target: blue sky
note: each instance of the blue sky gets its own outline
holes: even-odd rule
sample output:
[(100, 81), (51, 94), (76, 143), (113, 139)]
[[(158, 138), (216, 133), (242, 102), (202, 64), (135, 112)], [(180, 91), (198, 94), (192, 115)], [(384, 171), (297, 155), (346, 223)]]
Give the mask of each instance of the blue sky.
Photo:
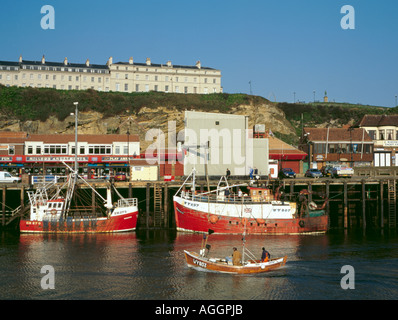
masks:
[[(131, 55), (136, 62), (144, 62), (148, 56), (153, 63), (164, 63), (170, 59), (173, 64), (192, 65), (199, 59), (204, 66), (220, 69), (222, 73), (222, 86), (226, 93), (250, 93), (250, 80), (252, 93), (272, 100), (293, 102), (295, 92), (296, 100), (309, 102), (314, 100), (322, 100), (326, 89), (330, 101), (356, 103), (390, 107), (395, 106), (395, 97), (398, 93), (397, 73), (398, 33), (398, 2), (393, 0), (374, 1), (366, 0), (282, 0), (278, 1), (262, 0), (237, 1), (203, 0), (199, 1), (187, 0), (152, 0), (140, 1), (116, 0), (110, 1), (76, 0), (28, 0), (2, 0), (2, 9), (0, 13), (0, 60), (16, 61), (21, 54), (25, 60), (40, 60), (44, 53), (48, 61), (62, 61), (66, 56), (70, 62), (83, 63), (88, 57), (91, 63), (105, 64), (110, 55), (115, 61), (127, 61)], [(40, 23), (43, 16), (40, 12), (43, 5), (53, 5), (55, 12), (55, 30), (42, 30)], [(339, 23), (345, 15), (339, 12), (344, 5), (351, 5), (355, 10), (355, 30), (343, 30)]]

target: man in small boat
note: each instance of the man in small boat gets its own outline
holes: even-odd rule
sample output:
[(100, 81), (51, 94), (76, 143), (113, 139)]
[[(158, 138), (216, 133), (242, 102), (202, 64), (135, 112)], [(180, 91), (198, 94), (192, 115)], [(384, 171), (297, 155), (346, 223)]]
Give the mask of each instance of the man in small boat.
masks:
[(270, 257), (270, 255), (268, 251), (267, 252), (263, 246), (262, 251), (261, 262), (265, 262), (269, 261)]
[(233, 265), (241, 265), (241, 261), (242, 257), (240, 252), (238, 251), (236, 247), (233, 248), (233, 252), (232, 259)]

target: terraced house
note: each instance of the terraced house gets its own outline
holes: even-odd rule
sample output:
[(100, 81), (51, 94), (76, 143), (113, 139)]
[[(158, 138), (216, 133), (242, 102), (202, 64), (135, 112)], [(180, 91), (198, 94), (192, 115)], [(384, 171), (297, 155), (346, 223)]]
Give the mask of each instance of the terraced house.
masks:
[(105, 65), (93, 64), (87, 59), (85, 63), (71, 63), (66, 57), (63, 62), (48, 62), (44, 57), (39, 61), (32, 61), (24, 60), (21, 55), (18, 62), (7, 61), (0, 61), (0, 84), (7, 86), (50, 88), (65, 90), (81, 90), (92, 89), (100, 91), (133, 92), (144, 92), (155, 91), (177, 93), (205, 94), (222, 92), (221, 79), (221, 71), (213, 68), (203, 67), (199, 61), (193, 66), (173, 65), (170, 60), (164, 64), (153, 64), (148, 57), (145, 63), (135, 63), (132, 57), (127, 61), (113, 63), (113, 57), (109, 58)]
[(366, 130), (371, 139), (374, 143), (374, 167), (385, 167), (396, 166), (397, 162), (396, 159), (398, 144), (398, 115), (365, 115), (358, 124), (358, 126)]

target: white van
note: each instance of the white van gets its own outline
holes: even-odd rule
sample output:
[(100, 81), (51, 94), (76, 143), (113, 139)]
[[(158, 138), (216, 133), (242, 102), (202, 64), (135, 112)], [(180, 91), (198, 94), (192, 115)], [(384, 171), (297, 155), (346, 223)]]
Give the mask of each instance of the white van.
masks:
[(17, 183), (21, 181), (21, 178), (19, 177), (13, 176), (8, 172), (4, 171), (0, 171), (0, 183)]

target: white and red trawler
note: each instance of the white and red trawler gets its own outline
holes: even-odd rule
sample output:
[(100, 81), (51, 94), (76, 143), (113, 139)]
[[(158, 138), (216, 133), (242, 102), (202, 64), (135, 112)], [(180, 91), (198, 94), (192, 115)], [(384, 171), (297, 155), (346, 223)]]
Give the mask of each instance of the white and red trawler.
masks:
[[(55, 180), (47, 181), (43, 176), (43, 181), (38, 185), (35, 191), (28, 191), (30, 206), (30, 214), (29, 219), (20, 219), (20, 232), (25, 233), (107, 233), (132, 231), (136, 229), (138, 214), (138, 202), (136, 198), (124, 198), (111, 183), (107, 188), (107, 199), (103, 198), (85, 179), (78, 175), (78, 170), (77, 153), (75, 153), (75, 165), (73, 169), (64, 162), (63, 162), (70, 172), (64, 185), (57, 184)], [(93, 205), (93, 200), (90, 207), (76, 207), (76, 200), (72, 208), (73, 196), (76, 190), (78, 177), (84, 183), (91, 188), (102, 202), (98, 207)], [(73, 102), (76, 107), (75, 114), (75, 150), (78, 150), (78, 136), (77, 132), (78, 124), (78, 102)], [(118, 203), (113, 204), (111, 194), (111, 186), (119, 197)], [(66, 190), (65, 195), (60, 194)]]
[[(30, 214), (29, 219), (20, 219), (20, 232), (25, 233), (99, 233), (124, 232), (136, 230), (138, 213), (137, 198), (123, 198), (115, 187), (114, 189), (120, 199), (114, 204), (112, 204), (111, 193), (111, 184), (107, 189), (107, 199), (105, 199), (93, 188), (86, 182), (89, 187), (93, 189), (97, 196), (104, 202), (103, 206), (93, 208), (89, 207), (84, 208), (80, 207), (76, 208), (71, 208), (72, 197), (75, 190), (76, 180), (72, 172), (68, 177), (65, 185), (57, 185), (54, 180), (50, 182), (42, 182), (36, 189), (36, 191), (28, 191), (30, 206)], [(61, 191), (66, 189), (66, 196), (61, 195)]]
[[(175, 214), (176, 226), (178, 231), (197, 232), (206, 233), (208, 229), (212, 229), (215, 233), (230, 234), (242, 234), (246, 224), (246, 234), (288, 234), (323, 233), (327, 231), (329, 226), (329, 218), (324, 209), (327, 199), (320, 208), (313, 202), (307, 203), (306, 196), (309, 191), (303, 190), (298, 198), (302, 200), (297, 207), (296, 202), (282, 201), (277, 194), (265, 186), (248, 187), (250, 195), (242, 195), (236, 190), (244, 185), (229, 185), (226, 178), (222, 177), (216, 189), (209, 192), (197, 193), (195, 183), (195, 168), (184, 182), (173, 198)], [(188, 182), (191, 177), (192, 182)]]

